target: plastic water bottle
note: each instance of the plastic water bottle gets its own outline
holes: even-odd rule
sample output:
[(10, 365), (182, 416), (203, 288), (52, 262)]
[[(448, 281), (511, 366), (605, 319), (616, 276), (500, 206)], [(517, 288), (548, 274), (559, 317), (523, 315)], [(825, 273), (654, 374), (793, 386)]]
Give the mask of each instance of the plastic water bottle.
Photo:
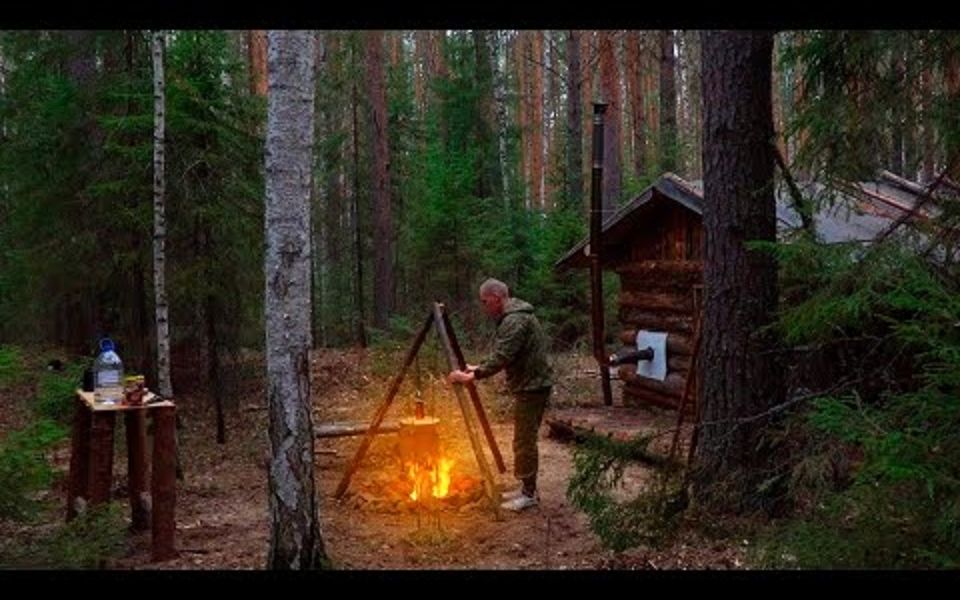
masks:
[(123, 387), (123, 365), (121, 359), (116, 353), (113, 341), (108, 338), (100, 340), (100, 348), (101, 352), (95, 360), (93, 368), (95, 391), (95, 401), (107, 404), (115, 404), (122, 401), (124, 392)]

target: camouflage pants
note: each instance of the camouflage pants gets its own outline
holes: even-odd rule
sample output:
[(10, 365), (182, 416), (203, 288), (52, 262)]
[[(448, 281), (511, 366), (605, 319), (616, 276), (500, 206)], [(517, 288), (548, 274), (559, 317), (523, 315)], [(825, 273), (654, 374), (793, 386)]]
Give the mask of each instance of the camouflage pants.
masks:
[(524, 492), (531, 496), (535, 491), (538, 469), (538, 432), (552, 388), (546, 388), (542, 390), (518, 392), (514, 394), (514, 438), (513, 442), (514, 462), (514, 474), (516, 478), (523, 482)]

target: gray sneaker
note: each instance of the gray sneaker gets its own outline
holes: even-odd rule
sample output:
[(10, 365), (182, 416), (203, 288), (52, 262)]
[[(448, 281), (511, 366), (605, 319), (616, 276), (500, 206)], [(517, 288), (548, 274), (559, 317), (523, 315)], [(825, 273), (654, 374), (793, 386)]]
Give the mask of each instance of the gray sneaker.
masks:
[(537, 498), (528, 496), (522, 493), (518, 496), (501, 504), (501, 508), (517, 512), (536, 506), (540, 503)]
[(522, 488), (518, 488), (501, 493), (502, 500), (507, 501), (515, 499), (522, 495)]

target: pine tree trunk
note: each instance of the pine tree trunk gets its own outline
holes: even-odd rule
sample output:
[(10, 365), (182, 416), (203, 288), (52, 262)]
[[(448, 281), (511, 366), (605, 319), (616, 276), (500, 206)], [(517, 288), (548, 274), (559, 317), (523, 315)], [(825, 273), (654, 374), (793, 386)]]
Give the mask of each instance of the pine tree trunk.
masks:
[(518, 107), (519, 151), (519, 180), (523, 190), (522, 198), (525, 208), (530, 209), (530, 203), (531, 191), (529, 185), (529, 169), (530, 161), (529, 140), (530, 136), (529, 127), (529, 104), (527, 67), (528, 63), (527, 57), (529, 52), (528, 43), (529, 32), (519, 31), (516, 36), (514, 53), (518, 94), (517, 103)]
[(357, 330), (357, 341), (361, 348), (365, 348), (367, 344), (365, 324), (363, 283), (363, 259), (360, 217), (360, 183), (358, 106), (359, 101), (356, 81), (353, 81), (351, 97), (352, 113), (352, 155), (353, 160), (352, 195), (352, 217), (355, 269), (355, 315)]
[(552, 32), (548, 31), (544, 34), (546, 68), (545, 73), (546, 81), (544, 122), (544, 143), (545, 147), (543, 173), (543, 190), (544, 206), (546, 210), (552, 209), (555, 196), (555, 190), (552, 183), (551, 172), (556, 156), (556, 121), (557, 107), (559, 103), (559, 88), (557, 75), (558, 49)]
[(645, 132), (647, 150), (645, 163), (649, 165), (656, 163), (657, 168), (662, 169), (660, 162), (660, 108), (659, 93), (660, 45), (659, 32), (645, 32), (641, 42), (642, 66), (641, 83), (645, 109)]
[[(769, 475), (762, 470), (767, 455), (757, 451), (758, 434), (767, 421), (759, 415), (782, 400), (781, 371), (775, 358), (772, 334), (760, 330), (774, 320), (777, 301), (777, 267), (769, 253), (746, 249), (748, 240), (776, 241), (776, 216), (773, 185), (771, 83), (772, 33), (739, 31), (703, 33), (704, 155), (704, 221), (706, 257), (704, 267), (706, 298), (703, 347), (704, 383), (701, 402), (703, 427), (699, 437), (695, 492), (702, 503), (720, 508), (745, 509), (759, 479)], [(736, 421), (746, 418), (756, 419), (745, 423)]]
[(389, 31), (384, 33), (388, 45), (390, 49), (390, 60), (389, 64), (391, 68), (396, 68), (399, 64), (401, 56), (402, 35), (402, 31)]
[[(699, 32), (688, 31), (682, 34), (683, 38), (684, 58), (682, 69), (685, 93), (684, 100), (685, 125), (684, 130), (684, 148), (687, 153), (686, 168), (683, 174), (692, 179), (702, 179), (702, 152), (701, 148), (702, 114), (701, 70), (700, 59), (701, 52)], [(787, 152), (784, 144), (783, 151)]]
[(532, 34), (531, 45), (531, 53), (528, 64), (532, 72), (532, 85), (530, 101), (531, 123), (530, 131), (531, 149), (531, 162), (530, 185), (533, 208), (540, 210), (544, 209), (543, 165), (544, 153), (544, 121), (543, 110), (544, 106), (543, 57), (543, 30), (538, 30)]
[[(328, 323), (336, 323), (341, 316), (340, 307), (347, 303), (339, 301), (350, 294), (344, 294), (341, 284), (343, 229), (344, 194), (341, 183), (343, 144), (334, 145), (333, 140), (337, 140), (343, 117), (342, 101), (331, 93), (321, 104), (320, 124), (322, 135), (322, 159), (324, 175), (322, 216), (324, 234), (322, 240), (323, 260), (325, 271), (328, 275), (323, 291), (320, 318), (325, 330)], [(322, 71), (326, 86), (332, 87), (342, 74), (340, 58), (341, 48), (341, 34), (337, 32), (325, 32)], [(329, 343), (331, 336), (326, 334), (323, 345)], [(318, 89), (325, 90), (322, 84)]]
[(383, 68), (382, 33), (378, 31), (366, 31), (364, 35), (366, 52), (366, 71), (370, 100), (370, 138), (373, 151), (372, 180), (374, 225), (374, 325), (381, 329), (387, 329), (394, 306), (393, 298), (394, 278), (392, 261), (393, 251), (393, 221), (390, 191), (388, 130), (385, 86)]
[(477, 151), (475, 171), (475, 195), (480, 198), (490, 197), (498, 184), (494, 162), (491, 155), (492, 149), (492, 131), (496, 128), (492, 94), (493, 76), (488, 38), (491, 32), (478, 30), (473, 30), (474, 57), (476, 62), (475, 73), (475, 84), (480, 95), (478, 99), (478, 111), (480, 118), (476, 119), (474, 132)]
[(921, 70), (919, 83), (921, 96), (921, 158), (920, 181), (923, 185), (933, 181), (935, 168), (934, 121), (932, 113), (932, 104), (933, 84), (931, 70), (927, 66)]
[(623, 104), (629, 105), (629, 116), (632, 134), (631, 144), (634, 173), (637, 178), (645, 176), (646, 166), (645, 157), (646, 151), (645, 144), (643, 100), (642, 89), (640, 82), (640, 64), (641, 59), (640, 32), (635, 30), (626, 32), (625, 55), (625, 71), (624, 75), (626, 82), (628, 101)]
[[(312, 276), (311, 297), (311, 334), (312, 348), (326, 347), (328, 339), (325, 325), (324, 314), (326, 293), (329, 286), (327, 254), (321, 249), (321, 241), (331, 237), (326, 228), (325, 212), (320, 200), (321, 196), (320, 188), (325, 182), (312, 176), (310, 204), (311, 210), (311, 272)], [(321, 31), (315, 31), (315, 51), (314, 76), (316, 81), (321, 81), (326, 55), (326, 43), (330, 33), (325, 36)], [(317, 163), (313, 172), (318, 172), (326, 166), (325, 157), (321, 152), (316, 151)], [(314, 110), (319, 113), (317, 120), (321, 127), (326, 124), (318, 103)], [(319, 130), (320, 139), (327, 140), (331, 137), (326, 128)]]
[[(580, 39), (581, 45), (581, 82), (583, 117), (580, 128), (584, 136), (580, 139), (582, 148), (586, 139), (587, 148), (591, 148), (593, 115), (593, 104), (595, 100), (595, 80), (598, 64), (598, 55), (595, 42), (596, 36), (596, 31), (581, 31)], [(581, 173), (590, 173), (592, 157), (590, 151), (583, 153), (583, 164), (581, 168)], [(585, 198), (584, 211), (589, 209), (589, 199)]]
[(268, 39), (268, 105), (266, 142), (265, 265), (265, 291), (267, 386), (271, 456), (269, 475), (269, 498), (271, 534), (267, 567), (273, 569), (320, 569), (326, 560), (324, 545), (319, 529), (317, 498), (314, 481), (314, 444), (309, 366), (310, 330), (310, 222), (309, 199), (313, 163), (314, 73), (314, 36), (307, 31), (270, 31)]
[(415, 101), (421, 115), (426, 112), (426, 88), (430, 80), (429, 65), (429, 32), (424, 30), (419, 30), (414, 33), (415, 49), (414, 58), (415, 70), (414, 81)]
[[(506, 43), (500, 31), (494, 33), (494, 42), (492, 54), (493, 60), (493, 74), (495, 94), (496, 111), (498, 138), (498, 150), (499, 170), (502, 187), (501, 191), (504, 209), (509, 209), (509, 180), (507, 150), (507, 114), (506, 81), (504, 70), (500, 63), (500, 49)], [(504, 66), (509, 64), (505, 59)]]
[[(894, 173), (901, 176), (905, 176), (903, 159), (904, 143), (904, 122), (903, 107), (900, 102), (893, 102), (891, 108), (891, 154), (889, 162), (889, 169)], [(906, 89), (905, 71), (906, 67), (904, 53), (896, 50), (893, 62), (894, 75), (898, 85)]]
[[(215, 296), (208, 293), (204, 309), (204, 315), (206, 326), (207, 350), (208, 382), (210, 393), (214, 401), (214, 406), (216, 415), (217, 443), (222, 445), (226, 443), (226, 432), (220, 358), (220, 340), (216, 325), (216, 320), (219, 313)], [(207, 242), (206, 247), (209, 253), (213, 251), (209, 244), (210, 235), (204, 236)]]
[(622, 184), (620, 130), (622, 105), (620, 90), (620, 80), (614, 46), (616, 32), (602, 30), (599, 34), (600, 74), (603, 99), (608, 105), (604, 119), (604, 144), (602, 208), (605, 219), (619, 203)]
[(567, 114), (567, 206), (574, 210), (582, 210), (583, 206), (583, 142), (582, 138), (583, 132), (582, 102), (581, 89), (582, 85), (580, 32), (576, 30), (569, 30), (567, 37), (566, 104)]
[(958, 137), (960, 133), (960, 42), (955, 40), (948, 50), (945, 57), (944, 72), (946, 97), (952, 128), (945, 132), (944, 138), (946, 166), (949, 170), (947, 176), (955, 182), (960, 182), (960, 141)]
[(670, 30), (665, 30), (660, 33), (661, 47), (660, 78), (660, 152), (662, 169), (666, 171), (674, 171), (677, 167), (677, 109), (674, 42), (674, 32)]
[(153, 199), (154, 226), (153, 239), (153, 269), (156, 319), (157, 365), (157, 383), (159, 394), (164, 397), (172, 397), (173, 393), (171, 380), (169, 318), (169, 311), (165, 281), (165, 271), (166, 257), (165, 251), (166, 233), (165, 208), (165, 113), (164, 32), (155, 31), (152, 38), (152, 49), (154, 84), (154, 166)]
[(248, 33), (248, 43), (250, 78), (250, 94), (265, 97), (267, 93), (267, 39), (265, 30), (250, 30)]

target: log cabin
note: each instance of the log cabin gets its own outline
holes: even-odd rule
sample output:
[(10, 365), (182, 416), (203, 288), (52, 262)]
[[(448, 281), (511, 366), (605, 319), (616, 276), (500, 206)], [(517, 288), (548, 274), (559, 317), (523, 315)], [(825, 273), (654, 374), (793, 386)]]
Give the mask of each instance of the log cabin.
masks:
[[(672, 173), (666, 173), (605, 219), (602, 228), (601, 266), (619, 275), (618, 324), (607, 324), (608, 331), (615, 328), (622, 350), (635, 348), (637, 331), (642, 329), (667, 333), (667, 375), (663, 381), (638, 375), (636, 364), (616, 367), (619, 379), (623, 381), (623, 405), (649, 405), (677, 409), (684, 393), (703, 301), (703, 198), (701, 182), (689, 182)], [(825, 243), (854, 242), (869, 243), (899, 217), (910, 213), (923, 194), (923, 186), (882, 170), (874, 181), (845, 184), (839, 189), (812, 182), (802, 185), (803, 196), (818, 199), (813, 221), (818, 237)], [(777, 189), (778, 230), (782, 236), (802, 224), (787, 189)], [(579, 242), (554, 264), (557, 269), (589, 268), (589, 238)], [(928, 205), (912, 212), (913, 219), (929, 219), (935, 207)], [(958, 190), (946, 187), (941, 193), (952, 197)], [(695, 403), (690, 400), (686, 406), (692, 412)], [(691, 396), (697, 398), (695, 384)]]

